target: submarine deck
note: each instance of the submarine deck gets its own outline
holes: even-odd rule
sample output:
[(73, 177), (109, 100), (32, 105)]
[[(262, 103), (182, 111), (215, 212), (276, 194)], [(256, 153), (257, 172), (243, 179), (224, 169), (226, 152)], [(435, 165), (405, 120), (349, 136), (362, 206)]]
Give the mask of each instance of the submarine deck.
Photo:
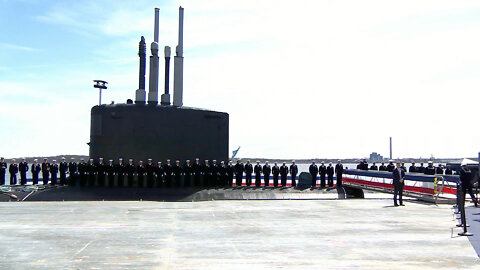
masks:
[(405, 207), (391, 207), (391, 199), (354, 200), (273, 200), (176, 202), (120, 201), (46, 202), (0, 203), (0, 242), (0, 269), (200, 269), (344, 269), (348, 268), (379, 269), (466, 269), (480, 268), (479, 258), (466, 237), (455, 237), (458, 230), (452, 217), (451, 205), (434, 205), (407, 199)]

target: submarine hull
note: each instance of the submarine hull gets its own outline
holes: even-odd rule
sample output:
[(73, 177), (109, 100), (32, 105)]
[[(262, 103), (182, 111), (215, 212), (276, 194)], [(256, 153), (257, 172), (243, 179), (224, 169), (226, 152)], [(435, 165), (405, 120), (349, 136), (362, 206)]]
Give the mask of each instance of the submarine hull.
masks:
[(91, 110), (90, 157), (94, 159), (103, 158), (107, 160), (111, 159), (115, 161), (119, 158), (128, 159), (132, 158), (137, 162), (141, 160), (146, 161), (149, 157), (155, 161), (180, 160), (182, 164), (186, 160), (194, 160), (195, 158), (221, 161), (228, 161), (229, 129), (229, 117), (227, 113), (184, 107), (140, 105), (130, 104), (118, 104), (116, 105), (106, 105), (94, 106)]

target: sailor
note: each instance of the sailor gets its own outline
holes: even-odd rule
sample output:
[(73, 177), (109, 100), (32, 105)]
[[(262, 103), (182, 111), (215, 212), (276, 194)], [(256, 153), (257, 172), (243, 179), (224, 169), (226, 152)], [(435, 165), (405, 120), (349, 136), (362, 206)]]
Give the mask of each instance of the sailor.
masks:
[(278, 187), (278, 183), (280, 171), (280, 169), (277, 164), (278, 163), (274, 162), (274, 166), (272, 166), (272, 170), (273, 182), (274, 187)]
[(231, 188), (233, 184), (234, 172), (234, 167), (231, 160), (228, 164), (227, 167), (227, 182), (228, 180), (227, 186)]
[(287, 185), (287, 177), (289, 172), (289, 168), (286, 166), (286, 162), (283, 162), (282, 166), (280, 168), (281, 184), (282, 187), (286, 187)]
[(326, 171), (327, 175), (327, 179), (328, 185), (329, 187), (333, 187), (333, 182), (334, 170), (334, 166), (333, 168), (331, 161), (327, 167)]
[(163, 185), (163, 180), (164, 172), (163, 167), (161, 161), (157, 162), (157, 166), (155, 168), (156, 182), (158, 187), (162, 187)]
[[(343, 169), (344, 171), (343, 166), (340, 159), (339, 161), (338, 159), (336, 166), (335, 165), (336, 181), (336, 185), (337, 187), (341, 187), (342, 185)], [(368, 167), (368, 164), (367, 165)]]
[(192, 170), (194, 175), (194, 186), (198, 186), (197, 187), (201, 185), (201, 166), (199, 158), (197, 158), (196, 157), (195, 162), (192, 166)]
[(80, 186), (85, 186), (87, 181), (87, 175), (88, 169), (84, 159), (82, 158), (81, 157), (80, 162), (78, 165), (78, 169)]
[(444, 170), (442, 164), (439, 164), (437, 168), (436, 169), (436, 174), (444, 175), (442, 174), (444, 174)]
[(172, 171), (173, 169), (170, 162), (170, 159), (167, 159), (165, 164), (163, 165), (163, 169), (165, 176), (165, 186), (167, 187), (171, 187), (172, 183)]
[(66, 185), (67, 183), (67, 178), (68, 164), (65, 160), (65, 157), (62, 157), (62, 160), (59, 165), (60, 179), (60, 185)]
[(136, 169), (136, 167), (133, 161), (133, 159), (129, 159), (129, 161), (127, 165), (125, 167), (125, 171), (127, 175), (127, 186), (129, 187), (133, 187), (134, 185), (134, 177)]
[(123, 158), (119, 158), (119, 161), (117, 165), (116, 163), (115, 169), (115, 173), (117, 177), (118, 186), (121, 187), (125, 186), (124, 185), (124, 177), (126, 170), (125, 164), (123, 162)]
[(403, 172), (407, 172), (407, 170), (404, 162), (402, 162), (401, 165), (401, 169), (405, 171)]
[(217, 187), (218, 187), (219, 175), (219, 169), (216, 160), (212, 160), (211, 167), (210, 166), (211, 174), (211, 182), (212, 186)]
[(27, 176), (26, 176), (29, 169), (28, 163), (25, 160), (25, 158), (22, 158), (22, 160), (19, 164), (18, 167), (20, 175), (20, 185), (26, 185), (27, 183)]
[(95, 184), (97, 169), (93, 159), (89, 159), (89, 163), (87, 164), (88, 182), (88, 186), (94, 186)]
[(147, 179), (147, 187), (152, 188), (154, 187), (155, 182), (154, 178), (155, 170), (155, 166), (151, 158), (150, 157), (147, 161), (147, 163), (145, 166), (146, 173)]
[(266, 160), (264, 167), (263, 165), (262, 171), (264, 175), (264, 187), (269, 187), (269, 183), (271, 171), (271, 168), (267, 161)]
[(38, 185), (39, 173), (41, 171), (41, 167), (39, 163), (38, 164), (38, 159), (34, 159), (34, 161), (32, 165), (31, 166), (32, 180), (32, 184), (34, 185)]
[(68, 169), (69, 175), (68, 184), (75, 187), (78, 174), (78, 166), (76, 162), (75, 163), (75, 158), (72, 157), (70, 162), (68, 164)]
[(186, 162), (183, 169), (185, 175), (184, 180), (184, 186), (187, 187), (191, 187), (192, 183), (191, 182), (191, 177), (193, 170), (192, 166), (190, 162), (190, 160), (186, 160)]
[(105, 165), (104, 169), (107, 175), (108, 181), (108, 185), (109, 187), (113, 187), (114, 186), (115, 172), (115, 166), (113, 162), (113, 160), (109, 160), (109, 163), (106, 165)]
[(378, 167), (377, 167), (375, 162), (373, 162), (371, 168), (370, 166), (370, 170), (377, 171), (378, 171)]
[(326, 178), (327, 168), (324, 163), (324, 161), (322, 161), (320, 166), (319, 167), (320, 182), (320, 186), (321, 188), (325, 188), (326, 186)]
[(141, 159), (139, 162), (139, 163), (136, 168), (137, 176), (137, 186), (140, 187), (144, 187), (144, 177), (146, 172), (146, 168)]
[(176, 160), (175, 164), (172, 169), (173, 169), (174, 181), (175, 188), (176, 187), (180, 187), (181, 185), (181, 178), (183, 171), (182, 167), (180, 165), (180, 161), (178, 160)]
[(462, 164), (462, 166), (460, 172), (460, 180), (461, 188), (464, 198), (463, 198), (465, 201), (465, 197), (467, 192), (469, 193), (471, 198), (474, 203), (475, 207), (478, 207), (478, 202), (473, 193), (472, 186), (473, 188), (472, 181), (473, 175), (472, 171), (468, 168), (467, 164)]
[(385, 163), (383, 161), (379, 167), (379, 171), (387, 171), (387, 167), (383, 164)]
[(363, 170), (368, 171), (369, 170), (368, 163), (366, 159), (363, 159)]
[(247, 160), (247, 163), (246, 163), (244, 168), (245, 170), (246, 186), (249, 187), (251, 186), (252, 182), (253, 165), (250, 162), (250, 160)]
[(211, 170), (209, 160), (205, 160), (203, 166), (202, 165), (203, 182), (203, 186), (208, 187), (212, 186), (211, 185), (210, 178), (211, 180)]
[(289, 170), (291, 177), (291, 187), (295, 188), (297, 185), (296, 181), (296, 177), (298, 173), (298, 168), (295, 160), (292, 160), (292, 164), (290, 165)]
[(415, 162), (412, 162), (411, 166), (409, 168), (409, 173), (415, 173), (417, 172), (417, 168), (416, 167)]
[(10, 179), (10, 185), (15, 185), (17, 184), (17, 180), (18, 166), (15, 162), (15, 159), (12, 159), (9, 167)]
[(420, 163), (420, 165), (417, 169), (417, 173), (424, 173), (425, 172), (425, 168), (423, 164), (424, 163)]
[(428, 165), (424, 170), (424, 174), (427, 175), (435, 175), (435, 166), (434, 168), (433, 163), (432, 161), (428, 161)]
[(241, 160), (237, 160), (237, 162), (235, 166), (234, 167), (236, 182), (236, 187), (241, 187), (242, 185), (242, 180), (244, 169), (244, 165), (239, 161)]
[(220, 182), (219, 186), (221, 186), (226, 187), (228, 184), (227, 165), (226, 167), (224, 160), (220, 162), (219, 170), (219, 174)]
[(42, 175), (43, 185), (47, 185), (49, 180), (49, 169), (50, 165), (47, 158), (44, 158), (42, 163), (41, 166)]
[(99, 158), (99, 162), (95, 165), (97, 174), (98, 184), (100, 186), (104, 186), (105, 182), (105, 175), (106, 177), (105, 168), (104, 160), (103, 158)]
[[(405, 172), (401, 167), (400, 161), (396, 163), (396, 167), (392, 172), (393, 176), (394, 196), (394, 206), (400, 206), (398, 205), (404, 206), (402, 198), (403, 196)], [(397, 196), (398, 194), (398, 199), (399, 205), (397, 202)]]
[(453, 170), (450, 168), (452, 167), (446, 166), (445, 173), (445, 175), (453, 175)]
[(261, 166), (259, 161), (256, 161), (256, 164), (254, 168), (255, 178), (255, 186), (257, 187), (261, 187), (261, 180), (262, 166)]
[(2, 156), (0, 159), (0, 185), (5, 185), (5, 176), (6, 174), (7, 164)]
[(51, 185), (56, 185), (57, 183), (57, 182), (58, 164), (56, 164), (56, 160), (52, 160), (52, 164), (51, 164), (49, 169), (51, 176)]
[(317, 166), (314, 161), (312, 163), (309, 168), (309, 171), (311, 175), (311, 188), (316, 188), (316, 186), (317, 176), (319, 171)]
[(388, 165), (387, 166), (387, 171), (389, 172), (393, 172), (394, 168), (395, 170), (395, 165), (393, 164), (393, 160), (390, 160)]

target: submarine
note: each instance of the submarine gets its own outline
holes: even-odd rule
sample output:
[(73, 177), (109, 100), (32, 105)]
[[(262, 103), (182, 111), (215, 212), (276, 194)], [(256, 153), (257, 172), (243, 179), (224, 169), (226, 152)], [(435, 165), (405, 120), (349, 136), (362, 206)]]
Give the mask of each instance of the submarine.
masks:
[(164, 92), (159, 99), (159, 9), (155, 7), (154, 34), (154, 40), (151, 44), (150, 66), (148, 96), (146, 92), (145, 72), (146, 68), (146, 44), (143, 35), (139, 43), (139, 86), (135, 93), (135, 101), (129, 100), (124, 104), (101, 104), (91, 108), (91, 120), (89, 150), (89, 156), (96, 160), (101, 158), (105, 160), (132, 159), (136, 162), (149, 159), (163, 162), (168, 159), (181, 161), (198, 159), (207, 160), (228, 161), (229, 145), (229, 117), (228, 113), (183, 106), (183, 68), (184, 64), (183, 49), (183, 32), (184, 8), (179, 7), (179, 16), (178, 43), (174, 58), (173, 103), (170, 102), (169, 82), (170, 74), (170, 58), (171, 50), (169, 46), (164, 46), (165, 66), (165, 73)]

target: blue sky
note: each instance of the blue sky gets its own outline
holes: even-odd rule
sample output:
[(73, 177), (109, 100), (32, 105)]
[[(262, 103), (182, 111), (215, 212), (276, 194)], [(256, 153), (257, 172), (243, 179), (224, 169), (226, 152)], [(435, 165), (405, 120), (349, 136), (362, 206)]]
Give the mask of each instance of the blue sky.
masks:
[(143, 34), (149, 46), (153, 35), (153, 9), (160, 7), (160, 46), (176, 47), (177, 41), (178, 6), (185, 7), (185, 105), (229, 112), (231, 151), (241, 144), (240, 156), (291, 158), (330, 157), (364, 157), (373, 151), (388, 154), (388, 136), (394, 137), (394, 157), (452, 157), (475, 156), (480, 149), (480, 125), (473, 123), (478, 114), (480, 61), (480, 1), (294, 1), (193, 1), (29, 1), (0, 1), (0, 141), (0, 156), (10, 157), (65, 154), (88, 154), (90, 108), (98, 102), (98, 92), (92, 88), (92, 79), (103, 79), (109, 82), (109, 88), (103, 95), (103, 102), (122, 102), (133, 97), (138, 85), (138, 42)]

